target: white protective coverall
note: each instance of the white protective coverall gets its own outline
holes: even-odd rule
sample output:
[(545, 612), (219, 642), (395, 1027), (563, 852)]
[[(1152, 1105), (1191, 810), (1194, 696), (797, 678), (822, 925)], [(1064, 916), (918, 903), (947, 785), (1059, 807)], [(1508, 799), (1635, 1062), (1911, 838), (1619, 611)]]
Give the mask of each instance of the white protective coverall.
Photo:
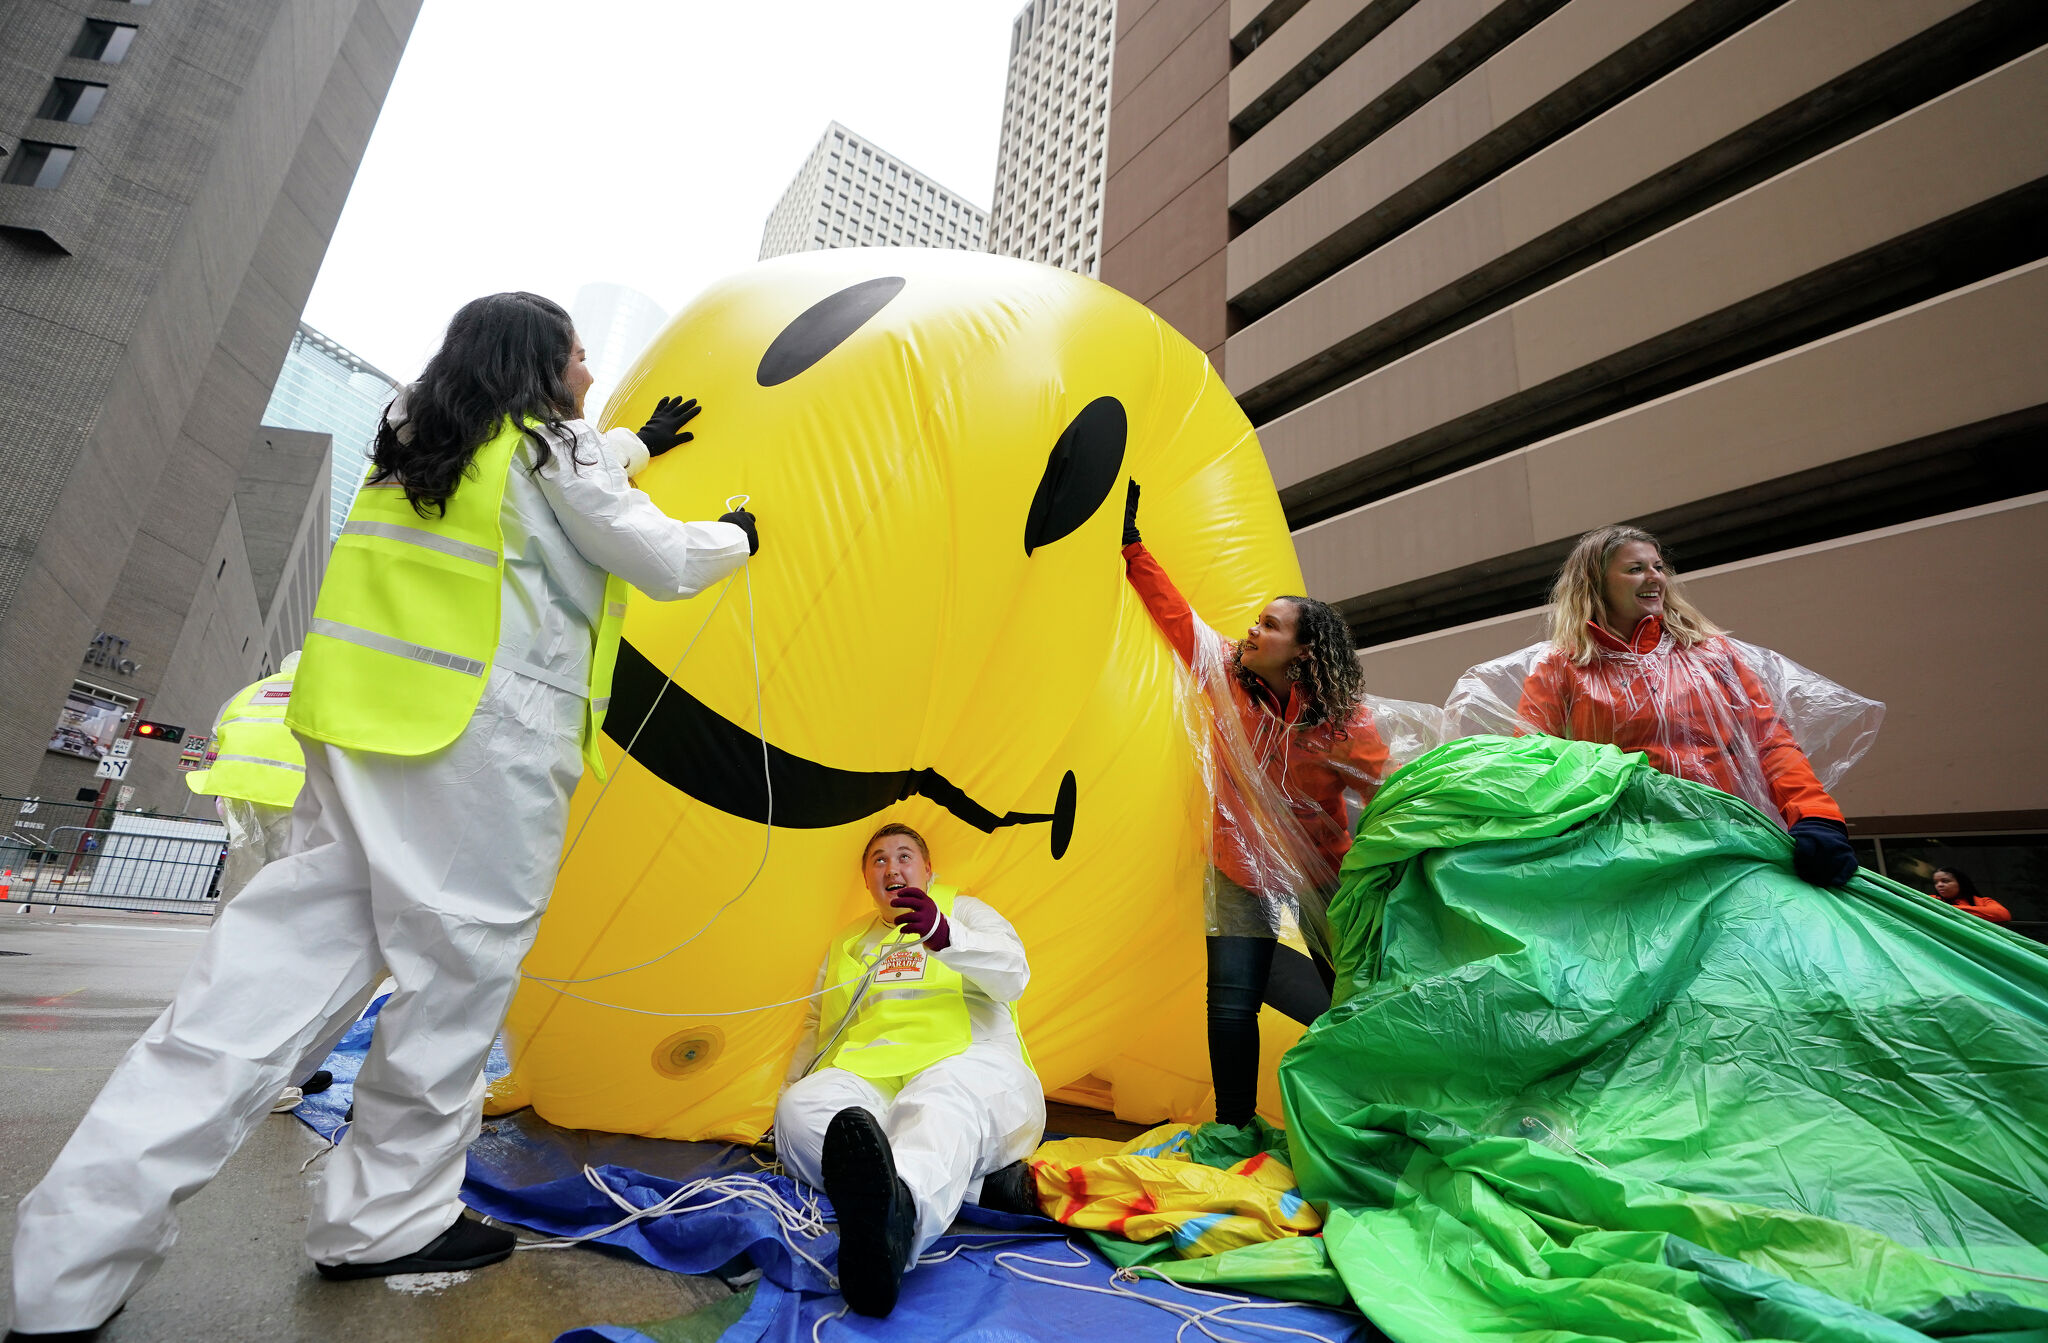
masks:
[[(912, 1193), (917, 1211), (916, 1257), (945, 1232), (966, 1199), (979, 1196), (982, 1177), (1032, 1153), (1042, 1140), (1046, 1119), (1042, 1084), (1023, 1057), (1009, 1004), (1019, 1000), (1029, 981), (1029, 966), (1021, 940), (1007, 920), (984, 902), (963, 894), (954, 900), (950, 946), (933, 955), (961, 976), (973, 1042), (967, 1050), (926, 1068), (894, 1092), (849, 1071), (828, 1067), (803, 1075), (839, 1023), (828, 1023), (825, 1041), (820, 1040), (819, 998), (815, 997), (775, 1113), (776, 1152), (791, 1174), (821, 1189), (823, 1138), (832, 1119), (843, 1108), (861, 1105), (875, 1115), (889, 1140), (898, 1174)], [(869, 960), (896, 931), (877, 914), (860, 948), (861, 959)], [(824, 989), (829, 955), (813, 991)]]
[(558, 442), (550, 466), (533, 476), (531, 443), (516, 452), (501, 511), (505, 557), (500, 643), (479, 707), (461, 735), (441, 752), (413, 758), (357, 753), (303, 739), (308, 777), (293, 812), (292, 853), (268, 865), (221, 914), (175, 999), (125, 1057), (41, 1184), (20, 1203), (13, 1248), (15, 1328), (53, 1332), (99, 1325), (149, 1278), (176, 1237), (175, 1205), (206, 1184), (264, 1116), (307, 1052), (367, 986), (387, 972), (396, 982), (355, 1085), (355, 1120), (318, 1183), (305, 1245), (318, 1263), (379, 1262), (418, 1251), (458, 1219), (466, 1148), (479, 1131), (485, 1064), (557, 873), (571, 792), (580, 777), (584, 698), (559, 686), (585, 686), (608, 570), (661, 601), (690, 596), (743, 565), (749, 553), (744, 531), (728, 522), (675, 522), (628, 482), (627, 466), (647, 461), (637, 437), (573, 421), (574, 443)]

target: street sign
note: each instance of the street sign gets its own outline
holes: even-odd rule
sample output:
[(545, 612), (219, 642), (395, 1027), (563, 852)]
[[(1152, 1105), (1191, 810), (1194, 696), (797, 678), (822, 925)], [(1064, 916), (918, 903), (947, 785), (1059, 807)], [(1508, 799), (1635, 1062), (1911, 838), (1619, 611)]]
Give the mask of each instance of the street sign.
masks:
[(124, 779), (132, 758), (125, 756), (106, 756), (99, 761), (94, 776), (102, 779), (117, 780)]
[(206, 767), (210, 737), (203, 735), (187, 735), (184, 739), (179, 765), (181, 771), (195, 771)]
[(131, 738), (119, 738), (112, 743), (109, 749), (110, 754), (117, 757), (125, 757), (130, 755), (133, 743)]

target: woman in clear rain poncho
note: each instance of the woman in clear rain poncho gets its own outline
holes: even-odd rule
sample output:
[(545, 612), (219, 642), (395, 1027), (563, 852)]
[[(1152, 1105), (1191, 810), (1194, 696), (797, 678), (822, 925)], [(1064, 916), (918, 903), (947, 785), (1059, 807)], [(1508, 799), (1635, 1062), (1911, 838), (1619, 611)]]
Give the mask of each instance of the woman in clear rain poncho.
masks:
[(1797, 874), (1818, 886), (1840, 886), (1858, 867), (1841, 810), (1827, 791), (1870, 746), (1885, 709), (1774, 652), (1733, 639), (1688, 602), (1655, 537), (1631, 526), (1608, 526), (1582, 535), (1554, 581), (1550, 640), (1470, 669), (1457, 682), (1445, 710), (1452, 735), (1540, 733), (1641, 751), (1656, 769), (1739, 796), (1791, 831)]
[(1347, 625), (1330, 606), (1303, 596), (1279, 596), (1270, 602), (1240, 640), (1231, 641), (1201, 622), (1141, 540), (1136, 521), (1140, 487), (1132, 481), (1127, 494), (1123, 552), (1128, 579), (1193, 679), (1197, 695), (1190, 726), (1214, 804), (1210, 867), (1205, 890), (1208, 960), (1208, 1033), (1218, 1121), (1239, 1126), (1249, 1123), (1255, 1111), (1260, 1045), (1256, 1015), (1271, 986), (1278, 939), (1290, 918), (1297, 919), (1324, 983), (1273, 995), (1274, 1006), (1306, 1024), (1329, 1005), (1325, 908), (1352, 835), (1353, 807), (1369, 801), (1390, 772), (1441, 741), (1441, 713), (1433, 706), (1367, 696)]

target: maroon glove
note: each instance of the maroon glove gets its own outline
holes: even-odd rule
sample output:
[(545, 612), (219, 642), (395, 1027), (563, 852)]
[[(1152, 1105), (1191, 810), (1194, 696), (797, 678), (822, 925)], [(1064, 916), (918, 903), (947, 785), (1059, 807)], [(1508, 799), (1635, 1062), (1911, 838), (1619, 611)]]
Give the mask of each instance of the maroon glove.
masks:
[(933, 899), (923, 890), (906, 887), (892, 897), (890, 905), (908, 912), (894, 919), (895, 925), (919, 936), (930, 950), (936, 952), (945, 950), (950, 944), (950, 926)]

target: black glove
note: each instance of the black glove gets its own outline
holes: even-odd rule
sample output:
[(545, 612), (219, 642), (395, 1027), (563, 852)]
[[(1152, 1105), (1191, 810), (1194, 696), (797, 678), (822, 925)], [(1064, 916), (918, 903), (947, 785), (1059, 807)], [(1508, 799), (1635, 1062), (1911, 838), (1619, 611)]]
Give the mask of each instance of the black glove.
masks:
[(699, 414), (701, 408), (695, 397), (686, 401), (677, 397), (663, 397), (645, 425), (635, 432), (651, 455), (657, 457), (671, 449), (693, 440), (694, 434), (682, 431), (682, 427)]
[(1125, 506), (1123, 534), (1121, 545), (1126, 546), (1139, 543), (1141, 539), (1136, 520), (1139, 502), (1140, 488), (1136, 480), (1129, 480), (1128, 485)]
[(1845, 886), (1858, 871), (1858, 861), (1844, 825), (1831, 819), (1811, 817), (1793, 823), (1789, 832), (1794, 843), (1793, 864), (1797, 876), (1813, 885), (1832, 888)]
[(737, 509), (724, 514), (717, 520), (735, 525), (742, 529), (748, 540), (750, 557), (759, 551), (759, 540), (754, 516), (744, 509)]

